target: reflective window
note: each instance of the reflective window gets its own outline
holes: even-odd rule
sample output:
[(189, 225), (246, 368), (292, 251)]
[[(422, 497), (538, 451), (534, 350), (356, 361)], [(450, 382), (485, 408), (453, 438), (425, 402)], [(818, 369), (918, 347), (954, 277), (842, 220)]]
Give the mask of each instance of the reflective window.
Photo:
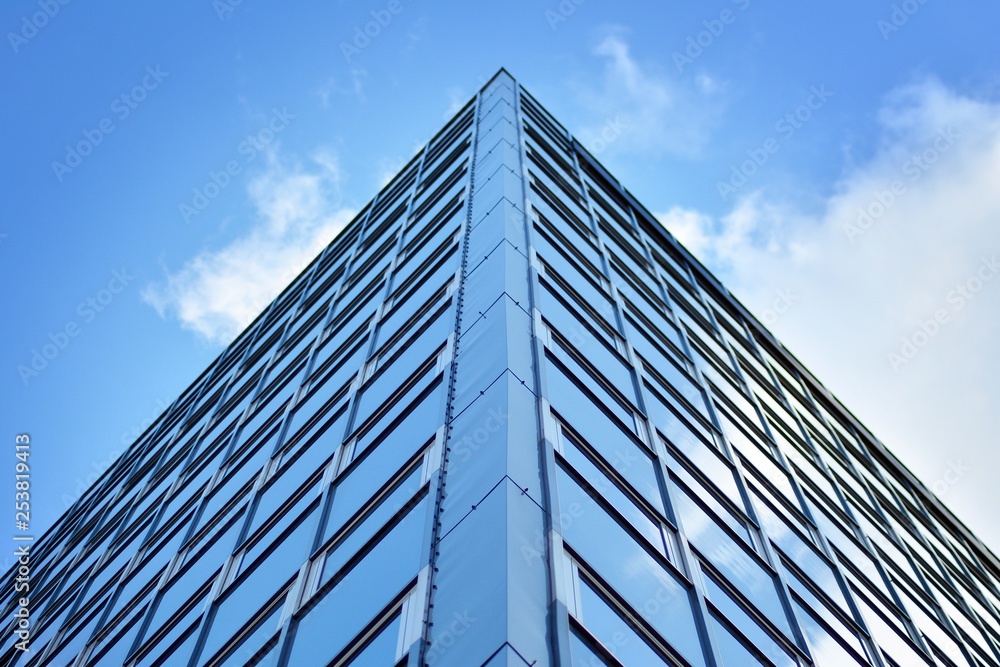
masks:
[(792, 636), (791, 629), (780, 598), (775, 578), (761, 561), (751, 554), (739, 543), (707, 512), (678, 486), (674, 486), (674, 497), (679, 520), (689, 541), (706, 559), (716, 569), (744, 596), (787, 636)]
[[(749, 650), (743, 646), (743, 654), (761, 653), (777, 666), (781, 667), (785, 666), (794, 667), (795, 662), (786, 649), (748, 613), (744, 607), (721, 585), (709, 575), (704, 578), (708, 598), (717, 611), (748, 640), (755, 648)], [(738, 653), (731, 645), (727, 645), (730, 653)], [(726, 633), (730, 632), (727, 628)]]
[(582, 618), (586, 627), (600, 642), (605, 649), (625, 665), (648, 665), (653, 666), (667, 663), (632, 626), (614, 609), (585, 581), (581, 581), (580, 590)]
[[(560, 467), (557, 472), (560, 509), (559, 521), (565, 541), (589, 568), (590, 567), (679, 652), (697, 664), (703, 663), (689, 588), (662, 563), (652, 556), (623, 525), (611, 517), (574, 478)], [(631, 565), (623, 570), (621, 562), (627, 562)]]
[[(850, 651), (829, 632), (810, 611), (796, 600), (794, 605), (799, 622), (809, 644), (813, 659), (818, 666), (863, 665), (868, 665), (868, 661)], [(900, 663), (907, 665), (920, 663)]]
[(729, 621), (715, 611), (710, 611), (710, 616), (714, 633), (715, 644), (718, 648), (723, 667), (738, 667), (759, 665), (769, 667), (770, 662), (764, 662), (754, 647), (738, 637), (736, 631), (729, 625)]
[(339, 572), (345, 563), (351, 558), (396, 514), (401, 511), (408, 511), (408, 505), (419, 500), (417, 493), (420, 489), (421, 472), (418, 468), (402, 476), (391, 488), (374, 500), (356, 520), (345, 526), (339, 520), (331, 523), (324, 534), (324, 541), (330, 537), (340, 533), (332, 549), (328, 551), (323, 567), (321, 578), (323, 584)]
[[(285, 597), (284, 587), (288, 579), (288, 567), (283, 567), (285, 574), (275, 570), (274, 564), (265, 562), (263, 567), (259, 567), (234, 584), (215, 605), (200, 656), (208, 658), (213, 656), (248, 624), (256, 625), (274, 617), (267, 612), (261, 613), (261, 609), (277, 609)], [(262, 628), (262, 633), (266, 634), (268, 628)]]
[(426, 520), (426, 501), (417, 505), (361, 558), (353, 561), (339, 572), (320, 594), (297, 616), (289, 656), (289, 665), (324, 665), (336, 657), (378, 612), (403, 593), (414, 580), (420, 568), (421, 551)]
[(587, 480), (587, 485), (603, 498), (605, 505), (611, 508), (633, 528), (637, 530), (651, 547), (666, 557), (667, 553), (663, 539), (659, 522), (652, 517), (613, 481), (610, 476), (570, 440), (564, 452), (566, 458), (581, 479)]
[(357, 654), (346, 663), (345, 667), (388, 667), (394, 663), (401, 624), (401, 617), (397, 614), (371, 638), (367, 641)]

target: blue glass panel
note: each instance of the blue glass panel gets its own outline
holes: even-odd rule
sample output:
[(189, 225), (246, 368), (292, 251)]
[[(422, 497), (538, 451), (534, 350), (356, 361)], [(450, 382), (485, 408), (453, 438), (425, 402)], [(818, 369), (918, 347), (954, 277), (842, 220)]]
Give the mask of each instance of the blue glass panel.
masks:
[(365, 648), (347, 663), (344, 667), (388, 667), (394, 664), (401, 623), (400, 615), (396, 615), (368, 644)]
[(715, 641), (721, 660), (722, 667), (751, 667), (757, 665), (764, 667), (770, 667), (770, 663), (763, 662), (739, 639), (733, 633), (717, 613), (710, 612)]
[(741, 544), (728, 534), (716, 520), (706, 512), (679, 487), (674, 485), (675, 509), (685, 534), (692, 545), (774, 624), (787, 635), (791, 637), (791, 629), (780, 598), (775, 579), (756, 558), (752, 557)]
[[(602, 403), (625, 423), (634, 423), (633, 409), (618, 394), (611, 391), (602, 376), (585, 367), (575, 357), (556, 348), (547, 350), (545, 358), (547, 377), (557, 373), (567, 373), (576, 378), (576, 382), (581, 382), (600, 399)], [(634, 401), (634, 388), (628, 394), (623, 397)], [(549, 394), (555, 394), (556, 387), (550, 387)]]
[[(645, 447), (627, 433), (611, 418), (599, 409), (589, 397), (579, 391), (575, 384), (569, 383), (563, 385), (566, 391), (552, 394), (551, 399), (555, 408), (568, 410), (565, 414), (571, 415), (573, 420), (568, 425), (582, 436), (584, 441), (602, 457), (605, 463), (622, 475), (640, 495), (650, 502), (655, 509), (664, 515), (664, 507), (660, 491), (659, 477), (655, 460)], [(572, 433), (571, 438), (579, 437)]]
[[(635, 388), (632, 371), (619, 354), (613, 351), (599, 341), (594, 340), (592, 345), (587, 345), (583, 347), (573, 347), (570, 341), (562, 337), (554, 337), (553, 348), (562, 352), (569, 347), (574, 353), (563, 353), (559, 355), (559, 359), (566, 359), (568, 365), (575, 363), (574, 357), (584, 359), (593, 366), (596, 372), (604, 381), (608, 382), (624, 396), (635, 404), (636, 400)], [(590, 370), (583, 371), (582, 367), (570, 366), (574, 372), (579, 371), (590, 374)]]
[[(368, 510), (368, 514), (344, 536), (338, 539), (338, 545), (327, 555), (321, 580), (324, 584), (341, 569), (345, 563), (385, 525), (387, 521), (409, 502), (413, 501), (420, 486), (421, 472), (418, 468), (399, 483), (397, 487), (381, 500), (375, 507)], [(324, 537), (324, 541), (333, 535), (333, 531), (329, 526)]]
[(672, 396), (666, 395), (647, 381), (644, 383), (647, 412), (657, 428), (667, 439), (682, 451), (689, 451), (696, 448), (698, 444), (687, 441), (699, 439), (704, 443), (710, 444), (714, 443), (712, 432), (702, 421), (694, 416), (686, 405)]
[[(808, 641), (813, 658), (817, 667), (839, 667), (847, 665), (868, 665), (867, 661), (862, 661), (844, 648), (816, 619), (807, 609), (796, 601), (794, 601), (799, 623)], [(918, 665), (920, 662), (906, 662), (905, 665)]]
[[(538, 308), (547, 318), (551, 320), (575, 343), (583, 346), (585, 341), (594, 334), (600, 335), (608, 343), (613, 345), (615, 337), (611, 325), (602, 319), (593, 319), (592, 314), (587, 310), (582, 308), (579, 302), (568, 298), (545, 281), (540, 281)], [(580, 331), (575, 330), (573, 321), (580, 318), (588, 325)]]
[(198, 635), (195, 631), (197, 627), (196, 619), (189, 618), (194, 614), (189, 612), (188, 617), (177, 623), (167, 634), (157, 639), (156, 645), (138, 661), (134, 663), (134, 667), (158, 667), (176, 664), (181, 665), (186, 665), (192, 654)]
[[(207, 596), (209, 588), (201, 588), (202, 581), (187, 580), (183, 576), (175, 581), (162, 593), (143, 636), (143, 641), (148, 642), (150, 637), (160, 630), (163, 625), (176, 614), (179, 609), (191, 602), (192, 591), (199, 590), (197, 597), (202, 599)], [(200, 614), (202, 605), (199, 601), (187, 612), (188, 616), (195, 614)]]
[(570, 639), (571, 667), (606, 667), (609, 663), (602, 659), (588, 643), (574, 630), (571, 632)]
[(308, 495), (313, 494), (318, 487), (321, 477), (319, 470), (326, 465), (334, 452), (320, 438), (310, 446), (307, 450), (269, 482), (268, 486), (262, 491), (247, 533), (251, 534), (267, 521), (273, 517), (278, 509), (297, 493)]
[[(358, 458), (376, 442), (386, 436), (387, 429), (397, 437), (412, 440), (415, 447), (426, 442), (442, 424), (444, 419), (442, 400), (443, 384), (439, 378), (428, 388), (419, 382), (402, 397), (398, 401), (396, 406), (382, 415), (376, 423), (372, 424), (359, 434), (353, 457)], [(400, 415), (404, 415), (397, 424), (391, 424)]]
[(789, 589), (794, 592), (801, 605), (804, 600), (804, 606), (808, 607), (812, 615), (822, 619), (828, 627), (833, 628), (833, 633), (839, 636), (843, 643), (847, 644), (862, 656), (865, 650), (855, 632), (822, 601), (816, 595), (796, 573), (789, 569), (786, 579)]
[(118, 634), (107, 634), (99, 641), (91, 652), (92, 657), (88, 662), (88, 667), (99, 665), (106, 665), (117, 666), (123, 664), (129, 650), (134, 642), (140, 628), (144, 609), (140, 609), (138, 612), (134, 612), (128, 624), (122, 622), (118, 625), (126, 627)]
[[(705, 664), (693, 613), (691, 595), (689, 588), (656, 560), (617, 522), (606, 513), (572, 477), (559, 468), (557, 472), (557, 485), (559, 493), (560, 521), (564, 538), (573, 550), (604, 579), (676, 649), (695, 664)], [(628, 568), (622, 568), (622, 562), (630, 563)]]
[[(403, 407), (426, 388), (429, 379), (439, 374), (435, 367), (434, 360), (430, 360), (418, 369), (407, 369), (390, 367), (387, 372), (380, 376), (361, 393), (357, 401), (358, 411), (355, 416), (355, 425), (362, 425), (375, 414), (392, 415), (392, 419), (403, 411)], [(396, 395), (391, 402), (386, 400), (407, 383), (410, 383), (406, 392), (402, 396)], [(416, 372), (416, 376), (410, 376), (411, 372)]]
[(455, 327), (455, 312), (453, 307), (446, 307), (450, 302), (446, 301), (439, 303), (433, 303), (426, 307), (415, 320), (406, 323), (406, 328), (403, 333), (394, 339), (390, 340), (395, 332), (380, 327), (378, 340), (379, 348), (377, 353), (381, 359), (388, 359), (397, 353), (400, 348), (409, 346), (412, 342), (406, 337), (413, 332), (427, 326), (433, 329), (438, 333), (428, 336), (444, 341)]
[(289, 657), (289, 665), (324, 665), (337, 656), (368, 623), (413, 581), (419, 570), (426, 519), (426, 501), (419, 504), (376, 545), (348, 571), (340, 574), (332, 588), (318, 597), (298, 620)]
[[(213, 667), (245, 667), (246, 665), (265, 664), (259, 655), (264, 646), (274, 640), (274, 634), (281, 611), (281, 605), (276, 605), (260, 619), (255, 620), (253, 629), (246, 633), (241, 640), (238, 646), (229, 649), (228, 655), (219, 662), (214, 663)], [(204, 666), (214, 657), (203, 651), (198, 664)]]
[(796, 662), (776, 640), (767, 632), (721, 587), (709, 576), (705, 576), (706, 595), (727, 620), (735, 626), (768, 658), (776, 665), (780, 667), (795, 667)]
[[(229, 654), (220, 662), (215, 663), (215, 667), (226, 665), (233, 667), (242, 667), (248, 664), (261, 664), (251, 660), (273, 636), (278, 624), (278, 619), (281, 614), (281, 602), (271, 605), (270, 610), (253, 622), (253, 628), (244, 634), (239, 645), (228, 649)], [(210, 629), (208, 639), (205, 646), (202, 650), (198, 665), (206, 665), (214, 656), (211, 651), (218, 647), (219, 640), (226, 641), (233, 638), (233, 634), (226, 636), (226, 630), (233, 632), (240, 630), (231, 626), (230, 619), (220, 619), (217, 627), (213, 619), (213, 626), (218, 628), (217, 635)], [(253, 610), (247, 610), (248, 614)]]
[(832, 568), (820, 554), (796, 532), (791, 528), (783, 518), (771, 509), (769, 505), (758, 498), (755, 505), (762, 528), (778, 549), (787, 556), (791, 562), (809, 576), (810, 580), (825, 593), (844, 610), (848, 610), (847, 601)]
[[(672, 454), (668, 453), (671, 471), (675, 483), (684, 485), (691, 496), (698, 498), (741, 539), (753, 549), (754, 541), (753, 534), (746, 519), (734, 512), (722, 502), (710, 485), (707, 485), (697, 478), (675, 458)], [(686, 498), (681, 498), (677, 503), (686, 503)]]
[(632, 527), (638, 531), (651, 547), (666, 557), (667, 555), (659, 523), (655, 521), (633, 501), (601, 470), (579, 449), (570, 441), (565, 448), (565, 457), (580, 476), (584, 479), (602, 495), (606, 503), (622, 514)]
[[(555, 358), (545, 355), (545, 373), (548, 397), (554, 406), (565, 405), (575, 397), (582, 394), (580, 386), (585, 385), (597, 398), (605, 409), (613, 413), (622, 423), (634, 428), (634, 415), (623, 403), (616, 399), (604, 388), (593, 382), (593, 377), (565, 355)], [(569, 408), (563, 411), (567, 414), (575, 414), (574, 404), (570, 403)]]
[(580, 591), (582, 616), (586, 627), (601, 643), (606, 650), (627, 666), (636, 665), (651, 666), (668, 664), (595, 590), (585, 582), (581, 582)]
[(744, 502), (737, 485), (735, 472), (728, 461), (724, 459), (717, 449), (708, 445), (703, 441), (695, 438), (689, 438), (675, 444), (687, 460), (719, 489), (738, 507), (745, 511)]
[[(266, 605), (281, 603), (272, 599), (277, 591), (286, 584), (286, 579), (275, 579), (276, 573), (271, 562), (270, 566), (259, 567), (241, 581), (232, 586), (221, 602), (217, 602), (215, 612), (207, 628), (203, 633), (205, 638), (201, 656), (208, 658), (216, 653)], [(286, 593), (281, 593), (282, 598)]]
[(411, 298), (399, 305), (389, 312), (384, 314), (379, 326), (379, 344), (396, 335), (409, 320), (413, 316), (423, 308), (427, 307), (430, 299), (435, 303), (442, 301), (445, 295), (445, 283), (451, 280), (450, 278), (432, 287), (427, 287), (426, 296), (422, 301), (418, 298)]
[[(267, 533), (258, 538), (254, 544), (249, 547), (243, 555), (239, 571), (241, 573), (254, 566), (257, 560), (266, 553), (269, 560), (290, 573), (305, 561), (310, 552), (315, 536), (318, 501), (313, 500), (314, 505), (302, 517), (297, 506), (281, 516), (278, 522), (269, 528)], [(295, 521), (296, 527), (290, 532), (282, 534)]]

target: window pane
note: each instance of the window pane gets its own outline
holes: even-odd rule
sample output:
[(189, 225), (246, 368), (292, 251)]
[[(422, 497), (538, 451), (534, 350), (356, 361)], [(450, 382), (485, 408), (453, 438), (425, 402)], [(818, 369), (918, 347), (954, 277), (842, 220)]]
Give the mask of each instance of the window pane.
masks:
[(716, 645), (718, 647), (723, 667), (739, 667), (761, 665), (766, 667), (764, 663), (759, 660), (742, 641), (735, 636), (718, 614), (710, 612)]
[(585, 582), (581, 582), (580, 588), (582, 615), (587, 628), (602, 644), (606, 649), (626, 666), (651, 666), (667, 664), (631, 626), (590, 586)]
[(401, 622), (400, 616), (397, 614), (388, 625), (383, 628), (368, 644), (365, 648), (347, 663), (346, 667), (388, 667), (394, 663)]
[[(795, 662), (774, 638), (757, 623), (730, 595), (726, 590), (713, 580), (711, 576), (706, 576), (705, 580), (707, 596), (724, 617), (749, 639), (763, 654), (780, 667), (786, 665), (794, 667)], [(743, 652), (749, 653), (744, 647)]]
[(419, 570), (426, 518), (426, 500), (419, 504), (376, 545), (347, 572), (339, 575), (339, 580), (328, 592), (318, 597), (311, 607), (298, 619), (288, 665), (324, 665), (337, 656), (376, 614), (387, 606), (416, 576)]
[[(250, 662), (253, 657), (259, 653), (267, 642), (264, 641), (274, 634), (281, 611), (281, 606), (277, 605), (254, 623), (255, 627), (244, 636), (239, 645), (230, 649), (228, 655), (220, 662), (214, 663), (214, 667), (243, 667), (248, 664), (260, 664), (255, 662)], [(203, 650), (199, 665), (205, 665), (214, 657)]]
[[(691, 605), (691, 595), (688, 587), (656, 560), (569, 475), (561, 467), (556, 471), (563, 534), (568, 544), (640, 614), (668, 641), (689, 660), (697, 664), (705, 664)], [(629, 563), (629, 568), (623, 568), (621, 563)]]
[(752, 603), (787, 636), (791, 636), (791, 629), (779, 596), (774, 577), (733, 538), (729, 535), (715, 519), (706, 512), (679, 487), (674, 485), (677, 514), (686, 535), (692, 545)]
[[(247, 624), (252, 618), (269, 600), (285, 582), (276, 580), (268, 577), (269, 569), (260, 567), (258, 570), (234, 586), (217, 606), (215, 613), (206, 631), (205, 642), (201, 652), (202, 658), (211, 658)], [(279, 600), (271, 604), (280, 604)]]
[(332, 505), (323, 535), (323, 542), (331, 537), (372, 498), (381, 487), (410, 460), (414, 457), (422, 446), (426, 445), (431, 434), (414, 433), (405, 427), (408, 422), (404, 421), (391, 435), (374, 447), (365, 458), (337, 480), (333, 496)]
[(579, 475), (598, 491), (607, 503), (621, 514), (646, 540), (651, 547), (665, 556), (667, 555), (659, 523), (655, 522), (641, 509), (601, 470), (579, 449), (570, 442), (565, 448), (565, 456)]
[(348, 560), (354, 556), (405, 504), (413, 499), (420, 486), (421, 472), (419, 467), (405, 479), (387, 496), (344, 536), (338, 539), (338, 544), (328, 555), (325, 563), (321, 580), (321, 586), (338, 572)]
[(572, 662), (570, 667), (606, 667), (609, 663), (602, 659), (588, 643), (578, 635), (576, 631), (571, 631), (570, 641), (571, 657)]
[[(816, 619), (807, 609), (795, 599), (794, 604), (801, 627), (810, 645), (811, 652), (817, 667), (839, 667), (842, 665), (869, 664), (857, 658), (840, 644)], [(908, 665), (915, 665), (920, 663), (902, 663)]]
[(565, 392), (555, 392), (549, 396), (555, 409), (565, 408), (573, 418), (569, 425), (575, 433), (568, 437), (573, 440), (579, 436), (603, 458), (604, 462), (615, 470), (662, 515), (665, 511), (659, 485), (656, 462), (647, 449), (606, 413), (600, 410), (592, 400), (577, 389), (575, 384), (567, 383)]

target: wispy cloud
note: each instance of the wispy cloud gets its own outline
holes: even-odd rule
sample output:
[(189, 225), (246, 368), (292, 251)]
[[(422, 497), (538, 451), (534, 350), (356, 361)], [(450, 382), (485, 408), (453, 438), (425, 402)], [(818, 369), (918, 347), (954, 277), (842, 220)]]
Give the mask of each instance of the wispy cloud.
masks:
[(363, 104), (367, 99), (363, 85), (364, 80), (368, 74), (367, 70), (361, 67), (352, 66), (349, 71), (349, 77), (331, 76), (316, 87), (315, 94), (320, 98), (320, 106), (325, 109), (330, 108), (335, 97), (350, 97)]
[(667, 73), (634, 57), (625, 34), (620, 30), (613, 30), (604, 35), (592, 53), (605, 62), (598, 83), (583, 83), (578, 85), (579, 108), (588, 110), (583, 126), (575, 132), (583, 142), (588, 145), (599, 140), (609, 119), (618, 118), (627, 129), (614, 143), (614, 150), (652, 154), (696, 155), (704, 148), (723, 109), (721, 83), (705, 74), (690, 78)]
[(340, 203), (341, 172), (336, 156), (328, 152), (317, 152), (306, 164), (281, 159), (273, 153), (268, 156), (267, 170), (249, 183), (247, 192), (258, 213), (258, 220), (247, 233), (221, 248), (203, 250), (177, 271), (169, 273), (162, 282), (147, 286), (142, 292), (143, 299), (163, 317), (175, 317), (182, 326), (213, 342), (227, 344), (340, 232), (356, 212)]
[[(1000, 104), (958, 94), (932, 79), (899, 88), (888, 96), (879, 113), (881, 133), (878, 151), (864, 163), (850, 168), (816, 214), (806, 214), (763, 191), (748, 194), (720, 219), (694, 210), (674, 209), (659, 216), (666, 226), (713, 267), (754, 312), (765, 313), (783, 290), (795, 293), (794, 303), (770, 324), (775, 333), (899, 455), (929, 482), (941, 477), (956, 457), (972, 465), (974, 470), (996, 470), (1000, 464), (995, 427), (995, 406), (1000, 403), (996, 342), (1000, 336), (1000, 279), (989, 282), (989, 260), (1000, 253)], [(991, 479), (971, 472), (961, 483), (949, 488), (947, 500), (998, 545), (1000, 538), (986, 509), (1000, 499)], [(916, 332), (935, 328), (928, 323), (942, 313), (946, 320), (930, 337)], [(907, 340), (918, 354), (900, 355)], [(973, 297), (958, 296), (963, 285)]]

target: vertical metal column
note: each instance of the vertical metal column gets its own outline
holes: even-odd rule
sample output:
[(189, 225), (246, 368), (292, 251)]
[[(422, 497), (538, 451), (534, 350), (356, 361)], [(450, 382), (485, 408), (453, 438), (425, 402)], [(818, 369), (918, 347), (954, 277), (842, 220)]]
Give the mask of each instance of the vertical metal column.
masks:
[(540, 435), (526, 245), (523, 184), (513, 79), (503, 70), (482, 90), (478, 101), (472, 196), (469, 213), (458, 329), (459, 340), (450, 397), (445, 482), (439, 504), (431, 598), (421, 664), (467, 667), (471, 665), (551, 665), (549, 634), (550, 585), (545, 544), (546, 520), (539, 449)]

